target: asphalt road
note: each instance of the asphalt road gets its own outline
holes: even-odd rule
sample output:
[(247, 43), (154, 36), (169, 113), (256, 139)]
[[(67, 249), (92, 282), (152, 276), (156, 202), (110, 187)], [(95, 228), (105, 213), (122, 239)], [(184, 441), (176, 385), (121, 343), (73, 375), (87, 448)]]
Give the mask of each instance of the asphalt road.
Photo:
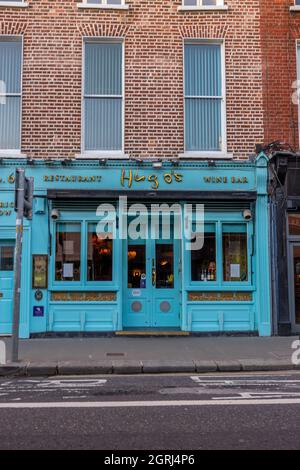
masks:
[(0, 449), (90, 449), (113, 450), (166, 450), (235, 449), (300, 449), (300, 373), (271, 374), (195, 375), (108, 376), (87, 378), (75, 377), (16, 379), (0, 379)]

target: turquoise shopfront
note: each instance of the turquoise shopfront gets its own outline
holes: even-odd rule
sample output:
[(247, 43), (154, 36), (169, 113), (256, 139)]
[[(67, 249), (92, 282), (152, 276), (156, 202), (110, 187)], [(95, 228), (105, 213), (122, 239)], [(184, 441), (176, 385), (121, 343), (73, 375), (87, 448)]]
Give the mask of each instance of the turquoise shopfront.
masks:
[[(14, 190), (14, 175), (17, 167), (25, 168), (26, 175), (34, 177), (34, 204), (32, 221), (25, 220), (23, 242), (20, 337), (26, 338), (33, 334), (63, 332), (118, 332), (126, 330), (149, 330), (157, 329), (204, 333), (241, 332), (269, 336), (271, 332), (267, 178), (268, 160), (262, 153), (254, 160), (241, 162), (228, 160), (202, 161), (62, 160), (1, 160), (0, 165), (0, 334), (10, 334), (12, 321), (13, 253), (15, 235)], [(197, 249), (190, 249), (200, 233), (202, 242)], [(200, 208), (205, 210), (199, 224), (195, 215)]]

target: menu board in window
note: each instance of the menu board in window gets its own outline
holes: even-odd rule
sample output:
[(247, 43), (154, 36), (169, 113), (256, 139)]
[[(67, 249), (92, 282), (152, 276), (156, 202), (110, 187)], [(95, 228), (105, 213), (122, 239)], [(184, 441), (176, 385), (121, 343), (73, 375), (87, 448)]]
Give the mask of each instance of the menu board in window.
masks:
[(33, 269), (32, 288), (35, 289), (47, 289), (48, 285), (48, 256), (46, 255), (33, 255)]

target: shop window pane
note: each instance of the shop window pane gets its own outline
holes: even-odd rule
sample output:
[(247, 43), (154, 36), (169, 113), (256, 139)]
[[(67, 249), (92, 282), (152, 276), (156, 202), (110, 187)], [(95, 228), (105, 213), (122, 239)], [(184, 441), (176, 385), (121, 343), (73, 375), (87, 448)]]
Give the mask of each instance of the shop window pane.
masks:
[(295, 320), (296, 324), (300, 324), (300, 246), (296, 246), (293, 250), (293, 254), (294, 276), (294, 291), (295, 311)]
[(57, 225), (56, 234), (56, 247), (55, 270), (55, 281), (80, 281), (80, 273), (81, 265), (80, 261), (81, 243), (81, 224), (71, 223), (61, 223)]
[(290, 214), (288, 217), (289, 231), (289, 235), (291, 235), (300, 236), (300, 214)]
[(13, 271), (14, 267), (14, 246), (5, 246), (5, 245), (0, 247), (0, 271)]
[(156, 288), (174, 288), (174, 263), (173, 244), (156, 244)]
[(205, 226), (204, 233), (204, 243), (203, 247), (199, 250), (191, 250), (191, 281), (216, 281), (216, 241), (215, 228), (214, 224), (210, 224)]
[(128, 247), (128, 288), (146, 288), (146, 248), (145, 244), (130, 244)]
[(248, 281), (248, 268), (247, 245), (247, 233), (246, 226), (237, 224), (233, 225), (223, 225), (223, 277), (224, 281), (239, 282), (243, 282)]
[(96, 224), (89, 224), (88, 231), (88, 249), (87, 272), (87, 281), (112, 281), (113, 277), (113, 242), (110, 238), (110, 234), (106, 233), (101, 236), (101, 234), (98, 235), (96, 231)]

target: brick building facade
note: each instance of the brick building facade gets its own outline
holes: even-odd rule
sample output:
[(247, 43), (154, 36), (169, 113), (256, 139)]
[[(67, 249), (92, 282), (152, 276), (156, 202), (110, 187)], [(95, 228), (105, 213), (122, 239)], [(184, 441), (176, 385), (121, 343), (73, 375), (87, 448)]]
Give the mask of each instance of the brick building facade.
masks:
[[(188, 334), (195, 332), (240, 332), (268, 336), (272, 334), (270, 295), (267, 175), (268, 159), (263, 153), (255, 157), (255, 144), (264, 142), (264, 76), (262, 72), (262, 45), (261, 2), (257, 0), (87, 0), (80, 4), (73, 0), (0, 0), (0, 154), (0, 294), (0, 334), (11, 333), (12, 322), (15, 230), (14, 185), (16, 167), (34, 179), (33, 216), (24, 225), (21, 295), (20, 335), (25, 338), (33, 334), (64, 332), (118, 332), (157, 329)], [(136, 212), (134, 201), (142, 204), (142, 236), (132, 237), (128, 229)], [(109, 202), (109, 238), (103, 228), (99, 236), (99, 220), (107, 212), (96, 208), (103, 202)], [(205, 206), (204, 224), (199, 228), (194, 208)], [(173, 203), (179, 212), (166, 223), (162, 216)], [(199, 234), (204, 245), (191, 250), (191, 241), (198, 240)], [(162, 209), (153, 208), (153, 202), (164, 204)], [(192, 214), (186, 214), (187, 204), (194, 209)], [(127, 206), (119, 196), (128, 197)]]
[(300, 0), (278, 0), (270, 2), (266, 0), (261, 0), (261, 25), (263, 76), (264, 118), (264, 143), (267, 145), (275, 141), (275, 146), (271, 144), (270, 161), (270, 186), (269, 190), (270, 214), (270, 242), (272, 273), (272, 292), (274, 327), (276, 333), (286, 335), (299, 333), (300, 328), (300, 182), (299, 133), (299, 101), (300, 59)]
[(128, 9), (112, 9), (78, 8), (77, 0), (28, 0), (28, 7), (21, 8), (0, 6), (0, 35), (22, 35), (24, 40), (22, 109), (22, 152), (29, 157), (73, 157), (81, 152), (82, 61), (83, 37), (114, 37), (123, 38), (125, 43), (125, 154), (136, 157), (175, 157), (184, 152), (183, 43), (185, 39), (212, 39), (223, 40), (225, 44), (227, 151), (236, 158), (247, 158), (254, 148), (254, 144), (263, 140), (263, 120), (260, 33), (260, 0), (243, 0), (226, 0), (228, 10), (178, 11), (182, 0), (128, 0)]
[(261, 0), (261, 38), (263, 73), (264, 121), (264, 142), (267, 143), (279, 140), (290, 144), (294, 150), (299, 149), (298, 112), (297, 99), (295, 95), (297, 88), (297, 43), (300, 39), (300, 7), (296, 0)]

